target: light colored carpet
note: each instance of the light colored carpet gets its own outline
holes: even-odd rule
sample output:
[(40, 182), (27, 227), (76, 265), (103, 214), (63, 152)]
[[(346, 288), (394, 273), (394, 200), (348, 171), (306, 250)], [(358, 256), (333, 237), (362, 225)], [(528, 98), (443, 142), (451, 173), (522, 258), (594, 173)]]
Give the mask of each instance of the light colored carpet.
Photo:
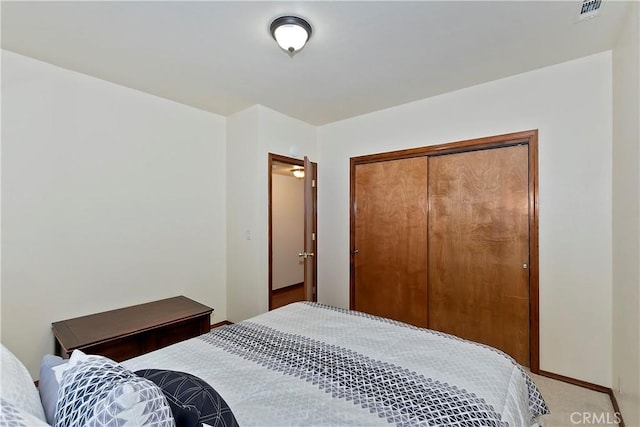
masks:
[(544, 427), (602, 426), (613, 426), (618, 425), (610, 399), (608, 394), (598, 392), (534, 374), (530, 374), (532, 378), (540, 390), (551, 411), (550, 415), (542, 417)]

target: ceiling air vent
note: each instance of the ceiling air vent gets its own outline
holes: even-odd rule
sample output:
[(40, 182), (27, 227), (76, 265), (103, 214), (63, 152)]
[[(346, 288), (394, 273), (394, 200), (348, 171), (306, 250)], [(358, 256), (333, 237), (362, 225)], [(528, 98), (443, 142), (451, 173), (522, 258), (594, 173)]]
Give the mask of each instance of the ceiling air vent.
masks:
[(581, 21), (591, 19), (597, 16), (599, 12), (601, 6), (602, 0), (582, 0), (580, 12), (578, 17), (578, 21)]

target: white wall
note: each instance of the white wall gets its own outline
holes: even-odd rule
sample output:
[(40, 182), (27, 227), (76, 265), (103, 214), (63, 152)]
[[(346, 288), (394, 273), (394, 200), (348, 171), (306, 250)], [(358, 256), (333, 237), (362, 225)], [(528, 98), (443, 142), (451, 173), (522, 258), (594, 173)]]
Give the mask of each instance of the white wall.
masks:
[[(267, 284), (262, 290), (257, 284), (259, 275), (258, 268), (259, 258), (258, 247), (255, 242), (258, 219), (258, 192), (261, 188), (260, 170), (267, 169), (267, 161), (261, 169), (257, 157), (259, 107), (255, 106), (227, 118), (227, 204), (227, 305), (228, 319), (235, 322), (251, 317), (251, 313), (264, 312), (262, 299), (268, 297)], [(234, 256), (239, 257), (234, 261)]]
[(227, 228), (228, 286), (227, 313), (230, 321), (237, 322), (267, 311), (268, 307), (268, 179), (268, 152), (299, 158), (307, 155), (312, 161), (316, 161), (316, 127), (292, 118), (262, 106), (257, 105), (228, 117), (227, 123), (227, 165), (228, 169), (227, 194), (228, 223)]
[(304, 261), (297, 255), (304, 250), (304, 180), (296, 178), (292, 175), (284, 175), (272, 173), (272, 289), (278, 289), (300, 283), (304, 281)]
[(611, 387), (611, 248), (612, 98), (611, 51), (565, 63), (320, 127), (318, 133), (319, 188), (318, 192), (319, 246), (318, 289), (320, 302), (347, 307), (349, 302), (349, 158), (353, 156), (436, 144), (539, 128), (539, 162), (540, 194), (539, 203), (540, 283), (540, 355), (541, 369)]
[(626, 424), (630, 426), (640, 426), (640, 219), (640, 22), (640, 7), (638, 2), (634, 2), (613, 52), (613, 259), (613, 388)]
[(214, 322), (226, 319), (226, 215), (224, 203), (226, 196), (225, 121), (223, 117), (172, 102), (9, 52), (2, 51), (2, 342), (22, 360), (35, 378), (42, 355), (54, 351), (50, 322), (182, 294), (215, 308)]

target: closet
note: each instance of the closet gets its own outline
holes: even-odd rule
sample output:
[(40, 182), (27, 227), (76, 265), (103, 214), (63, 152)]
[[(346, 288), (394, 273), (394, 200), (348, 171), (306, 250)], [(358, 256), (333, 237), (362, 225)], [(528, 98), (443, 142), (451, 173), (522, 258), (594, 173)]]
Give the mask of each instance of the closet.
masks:
[(537, 130), (408, 150), (351, 158), (351, 275), (350, 304), (353, 309), (448, 333), (499, 348), (536, 372), (538, 365), (537, 187)]

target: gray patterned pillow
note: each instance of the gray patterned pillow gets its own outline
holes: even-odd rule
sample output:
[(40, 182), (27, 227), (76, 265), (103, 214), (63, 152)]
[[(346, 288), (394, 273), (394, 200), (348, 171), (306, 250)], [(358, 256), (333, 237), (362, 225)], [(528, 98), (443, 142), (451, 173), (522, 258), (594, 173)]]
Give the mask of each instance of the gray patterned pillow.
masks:
[(54, 425), (63, 427), (88, 426), (118, 426), (131, 425), (138, 426), (171, 427), (175, 425), (170, 408), (162, 392), (155, 384), (134, 374), (110, 359), (100, 356), (89, 356), (63, 372), (58, 395)]

